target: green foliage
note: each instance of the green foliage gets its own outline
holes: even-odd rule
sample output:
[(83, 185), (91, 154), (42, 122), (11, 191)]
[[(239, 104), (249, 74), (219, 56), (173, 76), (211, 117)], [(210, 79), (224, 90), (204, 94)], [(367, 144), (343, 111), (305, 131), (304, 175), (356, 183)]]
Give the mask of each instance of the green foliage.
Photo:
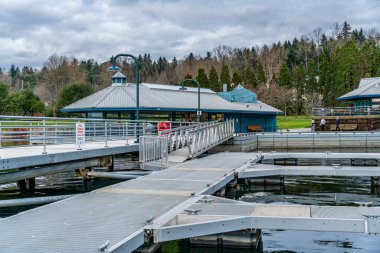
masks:
[(296, 89), (297, 96), (296, 97), (296, 113), (298, 114), (302, 114), (303, 106), (303, 97), (305, 90), (305, 84), (306, 78), (305, 71), (303, 65), (299, 65), (295, 68), (294, 73), (294, 86)]
[(219, 85), (219, 80), (217, 71), (213, 65), (210, 69), (209, 76), (209, 86), (213, 91), (218, 92), (220, 90)]
[(259, 64), (256, 71), (257, 73), (257, 77), (256, 75), (258, 85), (261, 85), (266, 84), (267, 80), (263, 65), (261, 64)]
[(245, 83), (246, 83), (252, 88), (257, 88), (258, 83), (257, 82), (255, 75), (254, 70), (252, 66), (250, 66), (246, 69), (245, 74), (245, 79), (244, 77)]
[(8, 113), (15, 115), (19, 114), (24, 116), (27, 115), (33, 115), (37, 113), (43, 113), (45, 109), (44, 103), (35, 95), (33, 93), (31, 90), (27, 89), (27, 90), (18, 91), (10, 93), (5, 99), (4, 102), (4, 110)]
[(220, 75), (220, 82), (223, 86), (223, 84), (227, 84), (228, 86), (228, 90), (230, 89), (230, 85), (231, 81), (228, 65), (224, 64), (223, 63), (222, 69)]
[(286, 63), (284, 62), (281, 66), (279, 74), (278, 82), (280, 86), (287, 87), (291, 87), (292, 85), (292, 79), (289, 72), (289, 69)]
[(334, 84), (337, 96), (340, 96), (356, 88), (360, 80), (364, 76), (360, 72), (360, 67), (359, 58), (360, 54), (358, 49), (352, 40), (347, 42), (344, 46), (336, 50), (336, 56), (334, 60), (333, 67)]
[(317, 84), (318, 86), (317, 81), (316, 76), (317, 78), (317, 72), (316, 65), (314, 61), (315, 60), (310, 60), (309, 59), (307, 68), (306, 87), (306, 92), (311, 93), (313, 93), (317, 91), (318, 89)]
[(8, 86), (5, 84), (0, 82), (0, 113), (2, 113), (4, 109), (4, 101), (5, 99), (8, 95)]
[(203, 68), (199, 68), (198, 70), (198, 74), (196, 78), (196, 79), (199, 83), (201, 87), (203, 87), (208, 88), (209, 86), (209, 80), (206, 74), (204, 69)]
[(83, 98), (90, 95), (94, 92), (94, 90), (89, 84), (83, 83), (73, 83), (64, 87), (61, 91), (58, 97), (57, 104), (57, 108), (60, 109)]
[(240, 85), (238, 84), (242, 84), (242, 77), (236, 70), (233, 74), (232, 80), (232, 84), (233, 82), (235, 86)]

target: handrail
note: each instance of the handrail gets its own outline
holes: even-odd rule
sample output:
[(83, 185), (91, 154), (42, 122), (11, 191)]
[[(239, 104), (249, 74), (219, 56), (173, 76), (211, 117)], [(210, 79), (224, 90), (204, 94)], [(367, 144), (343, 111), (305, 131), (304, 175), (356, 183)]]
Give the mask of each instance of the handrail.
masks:
[(313, 108), (312, 113), (313, 116), (354, 116), (375, 115), (379, 115), (380, 113), (380, 107), (370, 106), (365, 106), (361, 107), (338, 107), (318, 108)]

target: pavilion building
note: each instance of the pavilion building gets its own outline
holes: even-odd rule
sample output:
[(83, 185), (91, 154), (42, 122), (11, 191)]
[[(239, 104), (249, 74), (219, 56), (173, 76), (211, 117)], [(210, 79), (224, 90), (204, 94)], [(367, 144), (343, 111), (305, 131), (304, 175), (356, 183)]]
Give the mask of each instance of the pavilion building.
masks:
[[(244, 133), (250, 130), (276, 131), (276, 115), (281, 114), (281, 111), (258, 100), (255, 93), (241, 86), (237, 86), (233, 91), (226, 91), (217, 93), (209, 89), (200, 88), (200, 106), (202, 114), (202, 121), (234, 119), (236, 132)], [(140, 119), (144, 120), (197, 121), (198, 95), (198, 88), (192, 87), (188, 87), (184, 90), (179, 90), (180, 86), (145, 83), (139, 83)], [(127, 78), (122, 73), (118, 72), (112, 78), (112, 85), (80, 100), (61, 109), (62, 112), (75, 113), (80, 113), (89, 118), (105, 118), (134, 119), (136, 110), (136, 83), (127, 83)]]

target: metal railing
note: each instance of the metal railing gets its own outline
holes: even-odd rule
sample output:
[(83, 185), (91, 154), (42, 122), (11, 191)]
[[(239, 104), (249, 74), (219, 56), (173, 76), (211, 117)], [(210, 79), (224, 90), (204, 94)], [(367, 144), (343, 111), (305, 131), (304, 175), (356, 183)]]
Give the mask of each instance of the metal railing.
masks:
[[(158, 136), (144, 136), (140, 137), (140, 161), (142, 164), (142, 168), (147, 167), (147, 164), (155, 165), (159, 164), (163, 167), (167, 166), (169, 153), (173, 152), (179, 149), (188, 147), (188, 158), (194, 158), (199, 155), (230, 138), (234, 135), (234, 120), (228, 120), (230, 121), (220, 122), (216, 121), (196, 124), (189, 125), (185, 127), (180, 127), (160, 132)], [(165, 142), (166, 144), (166, 153), (161, 149), (165, 149)], [(156, 148), (149, 148), (151, 144)]]
[(228, 121), (212, 124), (208, 126), (201, 127), (195, 130), (189, 131), (188, 136), (189, 158), (193, 158), (205, 152), (215, 146), (229, 139), (234, 136), (234, 120), (228, 120)]
[(331, 148), (335, 149), (346, 148), (355, 148), (359, 149), (366, 148), (380, 148), (380, 132), (374, 132), (346, 132), (304, 133), (285, 133), (287, 132), (279, 133), (262, 133), (240, 134), (234, 138), (235, 144), (240, 144), (244, 148), (251, 150), (258, 150), (299, 149), (320, 149)]
[(329, 108), (313, 108), (312, 113), (313, 116), (357, 116), (376, 115), (380, 115), (380, 107), (333, 107)]
[[(132, 140), (136, 140), (138, 136), (151, 135), (158, 135), (157, 126), (160, 122), (150, 121), (137, 121), (131, 120), (109, 119), (72, 118), (35, 117), (11, 116), (0, 115), (0, 148), (6, 148), (18, 146), (37, 145), (42, 146), (42, 153), (47, 154), (47, 145), (64, 144), (76, 144), (76, 123), (84, 123), (85, 142), (104, 142), (104, 146), (107, 147), (109, 141), (120, 140), (124, 140), (126, 145)], [(194, 122), (168, 122), (173, 127), (182, 127), (191, 126), (195, 124)]]
[(141, 163), (141, 169), (146, 169), (147, 166), (154, 166), (163, 167), (168, 164), (168, 138), (164, 136), (140, 136), (139, 153), (139, 160)]
[(171, 129), (159, 132), (159, 136), (167, 136), (168, 140), (169, 150), (169, 152), (172, 152), (188, 145), (189, 139), (189, 132), (197, 129), (207, 127), (218, 123), (218, 121), (210, 121), (212, 122), (208, 122), (189, 124), (189, 125)]

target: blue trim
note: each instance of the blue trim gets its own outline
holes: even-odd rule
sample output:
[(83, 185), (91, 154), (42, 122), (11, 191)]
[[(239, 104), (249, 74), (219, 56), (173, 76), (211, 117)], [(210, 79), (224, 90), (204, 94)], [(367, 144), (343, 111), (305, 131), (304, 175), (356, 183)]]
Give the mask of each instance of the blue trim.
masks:
[[(82, 109), (62, 109), (59, 111), (64, 112), (82, 113), (85, 112), (112, 112), (119, 111), (117, 112), (128, 111), (134, 111), (137, 109), (135, 108), (84, 108)], [(200, 109), (204, 112), (217, 113), (231, 113), (252, 114), (272, 114), (277, 115), (277, 114), (281, 115), (282, 112), (278, 112), (258, 111), (244, 111), (232, 110), (210, 109)], [(154, 108), (140, 107), (140, 111), (161, 112), (195, 112), (198, 110), (194, 109), (190, 109), (170, 108)]]
[(345, 100), (353, 100), (365, 98), (379, 98), (380, 96), (380, 94), (372, 94), (370, 95), (359, 95), (344, 97), (343, 98), (341, 97), (337, 98), (338, 101)]

